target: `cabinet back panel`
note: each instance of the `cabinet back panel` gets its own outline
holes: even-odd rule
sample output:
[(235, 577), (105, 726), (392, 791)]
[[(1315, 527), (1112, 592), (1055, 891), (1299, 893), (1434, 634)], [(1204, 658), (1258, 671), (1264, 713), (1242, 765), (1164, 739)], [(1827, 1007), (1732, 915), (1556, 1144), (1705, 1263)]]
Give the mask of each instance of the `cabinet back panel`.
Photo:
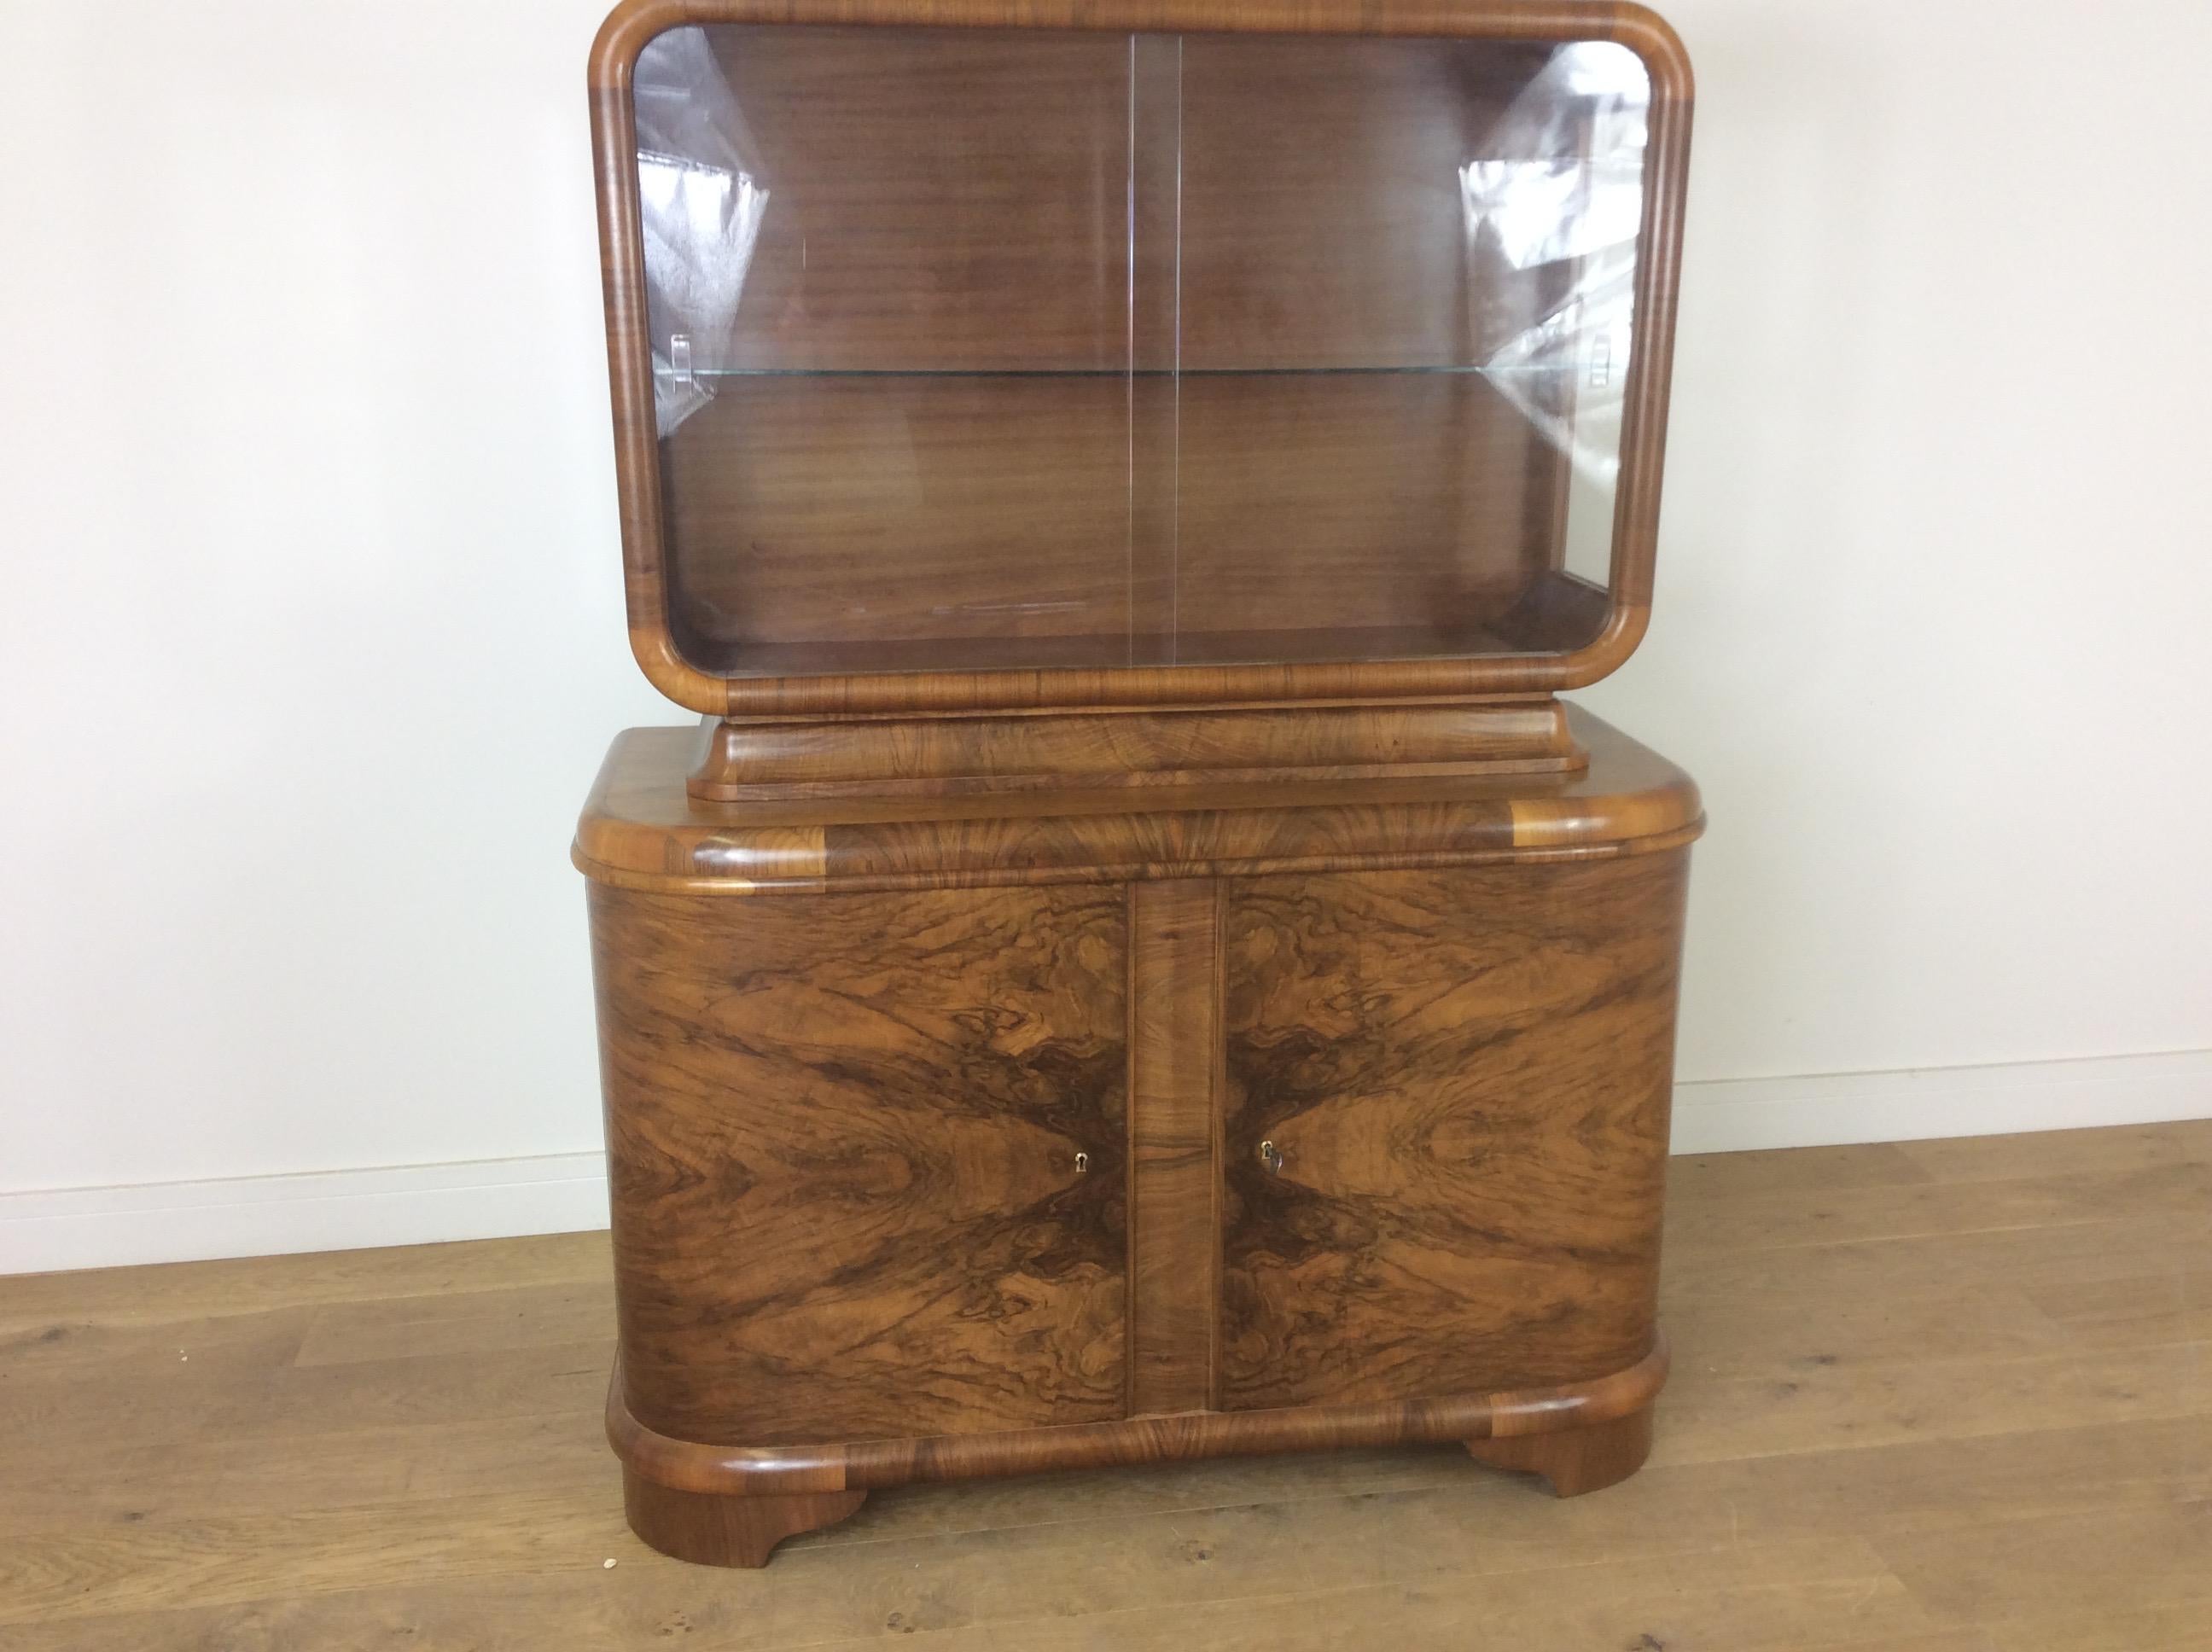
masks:
[(1130, 625), (1130, 490), (1126, 384), (1119, 378), (774, 378), (724, 380), (714, 399), (661, 444), (677, 635), (696, 660), (716, 663), (742, 645), (1104, 635), (1126, 639)]
[(1004, 649), (1006, 664), (1059, 664), (1050, 639), (1134, 640), (1137, 653), (1103, 652), (1103, 664), (1180, 657), (1172, 634), (1402, 629), (1450, 635), (1480, 626), (1524, 593), (1557, 541), (1558, 459), (1503, 398), (1473, 374), (1337, 374), (1294, 377), (1185, 377), (1176, 404), (1156, 406), (1179, 432), (1178, 459), (1131, 477), (1127, 386), (1118, 378), (726, 379), (716, 398), (662, 445), (678, 635), (700, 664), (750, 670), (746, 648), (847, 643), (866, 670), (866, 644), (1039, 641), (1036, 649)]
[(1462, 374), (1335, 374), (1277, 378), (1186, 376), (1181, 384), (1179, 484), (1174, 541), (1178, 625), (1188, 631), (1345, 627), (1425, 627), (1462, 634), (1507, 609), (1542, 569), (1557, 534), (1552, 507), (1559, 495), (1559, 461), (1509, 404), (1477, 375)]
[(1515, 278), (1490, 252), (1469, 243), (1459, 168), (1480, 154), (1516, 93), (1547, 59), (1548, 49), (1449, 41), (1261, 36), (1186, 36), (1182, 52), (1181, 361), (1183, 367), (1432, 367), (1470, 364), (1504, 332), (1532, 321), (1544, 296), (1540, 282)]
[(1210, 367), (1465, 364), (1500, 332), (1534, 318), (1547, 294), (1469, 243), (1459, 167), (1480, 155), (1549, 49), (1459, 41), (1251, 36), (1163, 37), (1023, 31), (830, 29), (758, 26), (706, 30), (736, 113), (723, 155), (767, 191), (734, 326), (725, 337), (696, 340), (702, 362), (742, 369), (1102, 369), (1130, 363), (1132, 310), (1159, 300), (1181, 311), (1182, 329), (1139, 329), (1137, 367)]
[(1116, 368), (1126, 361), (1129, 304), (1130, 41), (1125, 35), (1046, 32), (793, 28), (762, 26), (706, 30), (743, 122), (738, 152), (750, 160), (768, 195), (734, 328), (726, 339), (700, 341), (714, 365), (754, 369)]

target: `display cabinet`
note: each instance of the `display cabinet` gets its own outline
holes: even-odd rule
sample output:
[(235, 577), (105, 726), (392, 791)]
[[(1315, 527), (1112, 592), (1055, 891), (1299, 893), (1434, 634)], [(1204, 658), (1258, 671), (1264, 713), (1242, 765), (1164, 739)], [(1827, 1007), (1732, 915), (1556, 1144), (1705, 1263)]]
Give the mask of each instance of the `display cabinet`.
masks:
[(1555, 697), (1618, 666), (1649, 616), (1690, 98), (1686, 60), (1663, 22), (1629, 4), (1206, 3), (1201, 0), (631, 0), (601, 31), (591, 75), (629, 637), (647, 677), (702, 725), (623, 736), (584, 814), (613, 1194), (621, 1348), (609, 1413), (639, 1534), (688, 1558), (757, 1565), (780, 1537), (842, 1517), (874, 1486), (1085, 1463), (1445, 1437), (1574, 1492), (1640, 1463), (1665, 1357), (1653, 1312), (1682, 896), (1698, 799), (1678, 771)]

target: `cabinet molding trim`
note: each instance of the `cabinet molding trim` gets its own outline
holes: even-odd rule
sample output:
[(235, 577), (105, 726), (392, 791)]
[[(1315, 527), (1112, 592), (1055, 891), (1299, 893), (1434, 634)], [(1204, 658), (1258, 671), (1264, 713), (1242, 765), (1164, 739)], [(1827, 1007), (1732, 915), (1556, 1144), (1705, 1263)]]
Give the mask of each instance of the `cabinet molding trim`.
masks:
[(872, 1490), (913, 1483), (1282, 1451), (1522, 1437), (1589, 1426), (1630, 1415), (1648, 1406), (1665, 1381), (1669, 1353), (1662, 1333), (1648, 1353), (1631, 1367), (1585, 1382), (1539, 1388), (1347, 1406), (1322, 1406), (1237, 1412), (1194, 1412), (1112, 1422), (813, 1447), (743, 1448), (676, 1440), (643, 1427), (627, 1409), (619, 1357), (610, 1384), (606, 1418), (609, 1441), (629, 1473), (658, 1485), (695, 1493), (781, 1495)]
[(1220, 1204), (1221, 888), (1214, 879), (1180, 879), (1130, 885), (1128, 1283), (1128, 1410), (1133, 1416), (1211, 1408), (1217, 1403), (1219, 1357)]

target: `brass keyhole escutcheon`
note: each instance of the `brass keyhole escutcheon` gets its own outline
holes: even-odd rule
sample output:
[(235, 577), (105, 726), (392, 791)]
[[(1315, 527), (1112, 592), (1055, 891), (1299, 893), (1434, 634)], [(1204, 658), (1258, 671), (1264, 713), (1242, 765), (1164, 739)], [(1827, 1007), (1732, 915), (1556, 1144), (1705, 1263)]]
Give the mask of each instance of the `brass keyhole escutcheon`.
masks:
[(1271, 1174), (1280, 1175), (1283, 1157), (1279, 1150), (1271, 1139), (1261, 1141), (1258, 1149), (1258, 1157), (1263, 1167)]
[(1089, 1167), (1089, 1157), (1086, 1151), (1078, 1151), (1074, 1156), (1074, 1170), (1079, 1175), (1086, 1174)]

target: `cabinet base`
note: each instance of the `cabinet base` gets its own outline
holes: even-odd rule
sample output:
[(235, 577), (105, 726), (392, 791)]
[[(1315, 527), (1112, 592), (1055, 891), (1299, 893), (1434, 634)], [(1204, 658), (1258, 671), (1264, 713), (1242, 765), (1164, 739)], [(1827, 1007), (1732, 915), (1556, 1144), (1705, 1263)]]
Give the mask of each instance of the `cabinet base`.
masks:
[(1650, 1451), (1653, 1436), (1653, 1408), (1647, 1406), (1611, 1420), (1554, 1432), (1468, 1441), (1466, 1449), (1476, 1461), (1492, 1467), (1539, 1476), (1547, 1482), (1556, 1497), (1570, 1497), (1603, 1489), (1628, 1478), (1644, 1465)]
[[(866, 1491), (805, 1493), (689, 1492), (650, 1481), (624, 1465), (624, 1502), (629, 1522), (635, 1535), (659, 1552), (693, 1564), (746, 1569), (763, 1568), (775, 1548), (787, 1538), (835, 1524), (856, 1512), (869, 1495)], [(1558, 1498), (1577, 1497), (1619, 1484), (1643, 1467), (1653, 1443), (1653, 1410), (1649, 1405), (1619, 1418), (1547, 1433), (1465, 1442), (1469, 1455), (1487, 1467), (1541, 1477)]]
[(857, 1511), (869, 1490), (903, 1484), (1167, 1461), (1401, 1443), (1461, 1442), (1479, 1462), (1545, 1477), (1558, 1497), (1577, 1496), (1620, 1482), (1642, 1465), (1651, 1446), (1653, 1400), (1665, 1378), (1668, 1354), (1662, 1337), (1637, 1364), (1585, 1383), (1371, 1406), (1323, 1406), (1238, 1413), (1198, 1412), (1138, 1418), (1118, 1423), (812, 1448), (742, 1448), (677, 1440), (647, 1429), (628, 1411), (618, 1358), (608, 1398), (608, 1436), (623, 1466), (626, 1512), (635, 1534), (659, 1551), (696, 1564), (758, 1568), (783, 1539), (832, 1524)]
[(682, 1491), (647, 1480), (627, 1466), (623, 1469), (625, 1511), (632, 1531), (650, 1546), (673, 1558), (696, 1564), (750, 1569), (764, 1567), (775, 1546), (787, 1538), (831, 1525), (853, 1515), (866, 1499), (866, 1491), (787, 1494), (716, 1494)]

